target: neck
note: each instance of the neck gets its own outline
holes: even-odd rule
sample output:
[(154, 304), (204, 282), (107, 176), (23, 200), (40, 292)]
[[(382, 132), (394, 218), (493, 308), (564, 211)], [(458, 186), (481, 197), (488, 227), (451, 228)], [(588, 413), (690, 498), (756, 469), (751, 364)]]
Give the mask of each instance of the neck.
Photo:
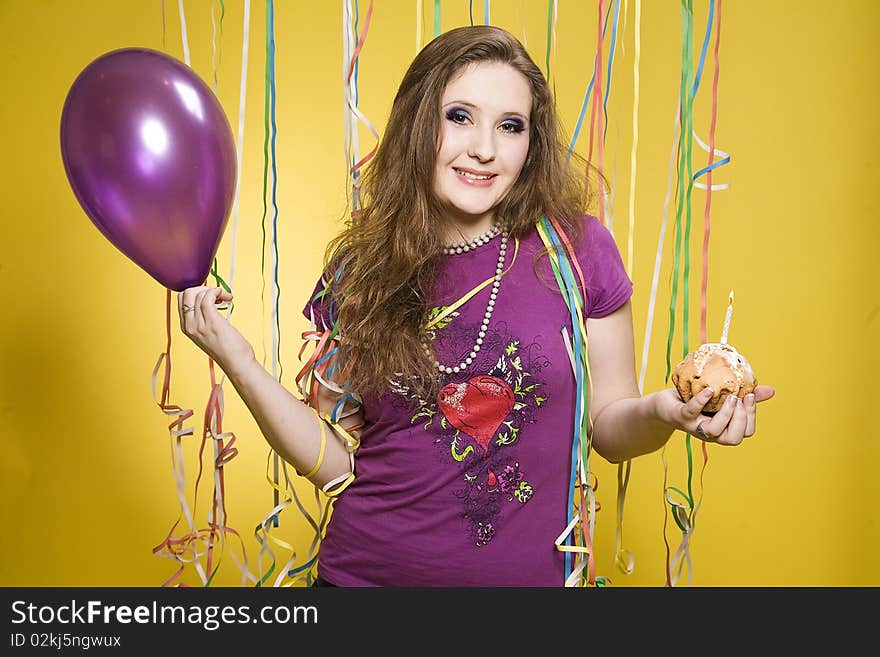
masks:
[(444, 232), (444, 244), (449, 244), (468, 241), (484, 234), (492, 228), (495, 220), (494, 215), (485, 215), (471, 222), (466, 222), (452, 219), (448, 223)]

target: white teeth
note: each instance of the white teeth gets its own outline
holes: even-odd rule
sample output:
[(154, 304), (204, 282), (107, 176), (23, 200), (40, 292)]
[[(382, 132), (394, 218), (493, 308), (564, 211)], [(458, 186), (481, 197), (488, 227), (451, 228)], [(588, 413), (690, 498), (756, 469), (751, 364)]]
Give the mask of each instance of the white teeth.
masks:
[(473, 174), (456, 169), (456, 172), (464, 177), (475, 180), (487, 180), (493, 176), (491, 175), (479, 175)]

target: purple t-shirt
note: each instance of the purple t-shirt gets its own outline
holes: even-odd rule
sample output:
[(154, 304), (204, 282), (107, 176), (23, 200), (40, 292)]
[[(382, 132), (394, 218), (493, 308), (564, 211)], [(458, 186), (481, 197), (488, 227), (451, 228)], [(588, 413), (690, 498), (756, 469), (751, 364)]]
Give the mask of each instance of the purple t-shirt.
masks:
[[(443, 376), (439, 398), (414, 409), (404, 387), (363, 399), (365, 422), (355, 460), (355, 480), (335, 501), (326, 534), (320, 546), (319, 575), (338, 586), (563, 586), (564, 556), (553, 543), (569, 522), (567, 505), (573, 434), (575, 379), (561, 332), (563, 325), (572, 336), (571, 318), (546, 257), (541, 260), (544, 283), (534, 274), (534, 254), (544, 246), (535, 228), (521, 240), (516, 261), (502, 279), (488, 329), (475, 361), (463, 371)], [(594, 217), (586, 216), (583, 244), (576, 251), (587, 285), (586, 317), (598, 318), (612, 313), (629, 299), (633, 290), (611, 233)], [(495, 273), (501, 241), (500, 234), (484, 245), (464, 253), (444, 257), (431, 307), (449, 305)], [(491, 284), (467, 301), (435, 335), (439, 362), (453, 366), (463, 361), (474, 345), (490, 296)], [(304, 316), (326, 322), (326, 306), (307, 303)], [(515, 242), (509, 239), (505, 269), (513, 259)]]

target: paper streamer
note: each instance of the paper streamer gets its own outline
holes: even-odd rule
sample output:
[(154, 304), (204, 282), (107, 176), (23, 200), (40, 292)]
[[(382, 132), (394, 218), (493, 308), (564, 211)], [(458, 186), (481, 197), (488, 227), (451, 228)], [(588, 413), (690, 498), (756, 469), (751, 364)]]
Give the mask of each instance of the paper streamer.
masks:
[[(238, 123), (237, 128), (237, 152), (236, 165), (237, 171), (232, 214), (231, 237), (231, 249), (228, 282), (231, 291), (234, 285), (236, 261), (236, 253), (243, 161), (243, 150), (246, 110), (249, 52), (250, 14), (251, 0), (244, 0), (243, 15), (243, 33), (241, 59)], [(232, 308), (230, 307), (227, 313), (227, 318), (231, 316)]]
[(183, 0), (178, 0), (178, 4), (181, 27), (181, 35), (184, 57), (184, 61), (187, 66), (190, 66), (190, 55), (187, 36), (187, 32), (185, 14)]
[[(586, 287), (574, 250), (558, 223), (551, 217), (544, 216), (537, 226), (538, 232), (548, 251), (554, 276), (570, 313), (573, 331), (570, 341), (563, 326), (563, 339), (571, 361), (575, 378), (576, 396), (568, 505), (569, 523), (555, 541), (558, 550), (565, 552), (565, 585), (571, 587), (579, 584), (603, 586), (606, 579), (596, 576), (593, 549), (593, 535), (597, 506), (594, 494), (596, 487), (590, 480), (589, 461), (591, 432), (588, 397), (591, 386), (587, 353), (587, 337), (583, 315)], [(572, 554), (577, 556), (572, 564)]]
[(219, 86), (218, 69), (222, 55), (222, 26), (225, 13), (225, 8), (223, 0), (218, 0), (220, 8), (220, 12), (219, 27), (221, 43), (221, 48), (217, 48), (217, 25), (214, 16), (214, 9), (212, 4), (211, 11), (212, 35), (212, 56), (211, 60), (213, 75), (213, 90), (216, 95)]
[[(575, 125), (568, 151), (568, 156), (569, 160), (579, 137), (581, 128), (592, 96), (592, 92), (596, 79), (596, 60), (594, 57), (594, 66), (590, 81), (587, 86), (579, 115)], [(604, 39), (605, 29), (607, 26), (609, 11), (603, 24), (602, 33), (600, 39)]]
[[(159, 357), (151, 375), (151, 388), (154, 401), (166, 415), (175, 418), (169, 427), (172, 468), (177, 496), (180, 506), (180, 513), (163, 541), (152, 550), (153, 554), (173, 559), (178, 562), (178, 569), (162, 585), (163, 587), (179, 584), (187, 562), (192, 562), (202, 583), (207, 583), (207, 577), (199, 560), (200, 555), (194, 548), (194, 539), (198, 538), (192, 512), (185, 496), (185, 472), (181, 438), (193, 435), (193, 428), (184, 426), (184, 422), (193, 416), (193, 409), (186, 409), (170, 402), (170, 381), (172, 369), (171, 348), (171, 290), (166, 288), (166, 349)], [(161, 398), (156, 396), (156, 382), (159, 369), (164, 364)], [(181, 538), (174, 537), (174, 533), (182, 518), (186, 520), (187, 533)]]
[[(720, 69), (719, 53), (720, 43), (721, 9), (721, 0), (718, 0), (717, 22), (714, 57), (715, 64), (712, 91), (712, 107), (708, 149), (709, 156), (707, 166), (695, 174), (695, 179), (705, 174), (707, 182), (704, 217), (703, 261), (701, 287), (701, 343), (707, 343), (707, 300), (711, 198), (713, 189), (712, 182), (712, 172), (714, 168), (727, 163), (730, 159), (728, 154), (719, 163), (712, 163), (716, 154), (715, 145), (715, 135), (717, 116), (717, 94)], [(709, 32), (711, 28), (711, 9), (709, 23), (703, 49), (703, 54), (708, 44)], [(695, 137), (702, 147), (703, 143)]]
[(422, 46), (423, 3), (423, 0), (416, 0), (416, 44), (415, 51), (417, 55), (420, 51)]
[[(632, 130), (633, 136), (631, 155), (629, 202), (629, 222), (627, 240), (627, 271), (632, 278), (635, 223), (635, 196), (637, 172), (638, 127), (640, 80), (639, 76), (641, 32), (641, 0), (635, 0), (635, 31), (634, 38), (635, 44), (633, 70), (633, 98)], [(626, 495), (633, 461), (629, 460), (617, 465), (617, 498), (614, 563), (625, 574), (631, 574), (634, 569), (634, 555), (624, 548), (623, 527)], [(643, 395), (643, 388), (640, 384), (639, 391)], [(623, 11), (626, 20), (627, 11)]]
[[(683, 39), (681, 92), (679, 107), (683, 109), (681, 117), (682, 132), (687, 135), (684, 163), (680, 157), (679, 176), (679, 190), (681, 194), (685, 178), (682, 169), (686, 164), (688, 186), (684, 196), (686, 211), (686, 222), (684, 232), (683, 319), (682, 326), (684, 355), (688, 352), (688, 324), (689, 300), (688, 295), (690, 240), (690, 198), (698, 176), (707, 175), (707, 199), (704, 212), (703, 273), (701, 284), (701, 337), (705, 343), (705, 302), (708, 274), (709, 209), (712, 189), (711, 172), (730, 161), (727, 153), (715, 163), (714, 131), (717, 112), (717, 81), (719, 69), (720, 21), (720, 6), (716, 28), (715, 75), (713, 86), (712, 124), (710, 130), (710, 143), (707, 148), (696, 135), (692, 123), (692, 106), (700, 81), (715, 12), (715, 0), (710, 0), (710, 10), (698, 64), (692, 87), (685, 93), (690, 76), (693, 14), (690, 0), (686, 3), (682, 0), (682, 27)], [(687, 459), (687, 492), (666, 484), (666, 463), (664, 454), (664, 497), (673, 517), (682, 534), (681, 542), (674, 555), (670, 555), (664, 523), (664, 541), (667, 549), (666, 586), (675, 586), (684, 568), (688, 568), (688, 583), (692, 582), (693, 571), (689, 548), (696, 516), (702, 501), (695, 502), (693, 487), (693, 470), (692, 437), (687, 433), (684, 441)], [(674, 311), (678, 280), (677, 276), (680, 250), (682, 202), (680, 198), (676, 223), (676, 244), (669, 335), (667, 339), (667, 382), (671, 367), (670, 352), (674, 323)], [(709, 154), (709, 165), (692, 175), (691, 165), (691, 145), (695, 138)], [(702, 480), (708, 461), (707, 443), (701, 442), (703, 462), (700, 474), (700, 488), (702, 497)]]

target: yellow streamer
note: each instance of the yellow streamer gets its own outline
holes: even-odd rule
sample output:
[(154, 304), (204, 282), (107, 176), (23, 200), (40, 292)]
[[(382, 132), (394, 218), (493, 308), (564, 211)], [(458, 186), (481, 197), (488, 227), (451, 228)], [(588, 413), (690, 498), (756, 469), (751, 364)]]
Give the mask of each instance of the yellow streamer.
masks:
[[(430, 330), (437, 326), (441, 321), (464, 304), (475, 295), (494, 281), (494, 275), (484, 281), (468, 292), (451, 305), (445, 307), (443, 311), (436, 317), (426, 324), (426, 330)], [(502, 273), (502, 278), (510, 270), (515, 262), (518, 253), (519, 243), (518, 238), (514, 238), (515, 240), (514, 254), (510, 264)]]

